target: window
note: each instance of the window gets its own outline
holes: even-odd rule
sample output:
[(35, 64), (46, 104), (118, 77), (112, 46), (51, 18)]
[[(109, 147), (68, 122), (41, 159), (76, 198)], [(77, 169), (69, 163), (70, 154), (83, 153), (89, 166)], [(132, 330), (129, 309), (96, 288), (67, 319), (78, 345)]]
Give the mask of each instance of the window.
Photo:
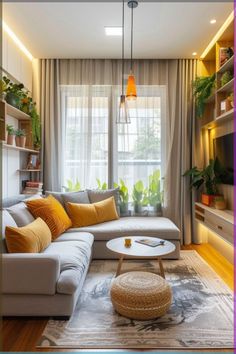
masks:
[(115, 120), (119, 105), (119, 91), (117, 87), (103, 86), (82, 86), (68, 87), (62, 86), (61, 91), (63, 105), (62, 109), (65, 125), (65, 142), (64, 175), (65, 186), (72, 181), (73, 185), (79, 181), (81, 188), (88, 188), (113, 186), (113, 182), (119, 182), (121, 178), (127, 187), (131, 199), (134, 183), (142, 181), (143, 188), (147, 189), (153, 176), (158, 170), (161, 175), (165, 158), (162, 146), (162, 139), (164, 130), (165, 112), (165, 86), (138, 86), (139, 95), (137, 100), (129, 103), (131, 123), (126, 125), (116, 125)]

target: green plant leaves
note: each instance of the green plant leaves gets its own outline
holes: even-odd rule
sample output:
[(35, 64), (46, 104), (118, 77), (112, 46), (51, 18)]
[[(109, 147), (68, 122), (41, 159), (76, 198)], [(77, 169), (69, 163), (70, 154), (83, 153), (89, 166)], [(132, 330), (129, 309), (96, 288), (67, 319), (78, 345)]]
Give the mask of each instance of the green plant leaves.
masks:
[(211, 96), (213, 89), (215, 85), (216, 78), (215, 73), (211, 76), (207, 77), (197, 77), (195, 81), (193, 83), (193, 93), (195, 97), (196, 103), (196, 113), (197, 117), (202, 117), (204, 113), (206, 100)]

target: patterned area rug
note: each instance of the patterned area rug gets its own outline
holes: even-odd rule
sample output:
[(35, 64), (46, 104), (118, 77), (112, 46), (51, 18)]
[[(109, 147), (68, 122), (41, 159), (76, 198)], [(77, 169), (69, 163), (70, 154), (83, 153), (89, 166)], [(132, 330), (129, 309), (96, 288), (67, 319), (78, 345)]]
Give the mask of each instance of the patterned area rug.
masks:
[[(230, 290), (215, 273), (195, 251), (181, 251), (181, 260), (173, 261), (163, 261), (167, 280), (171, 285), (173, 293), (173, 301), (169, 312), (164, 316), (155, 320), (145, 321), (130, 320), (119, 315), (114, 311), (110, 300), (109, 289), (117, 267), (117, 261), (93, 261), (81, 295), (73, 315), (69, 321), (59, 321), (49, 320), (40, 340), (39, 347), (74, 348), (93, 349), (123, 348), (144, 349), (165, 348), (180, 349), (199, 348), (233, 348), (233, 298)], [(132, 261), (123, 262), (123, 270), (130, 270), (137, 266), (141, 270), (151, 271), (156, 269), (156, 261)]]

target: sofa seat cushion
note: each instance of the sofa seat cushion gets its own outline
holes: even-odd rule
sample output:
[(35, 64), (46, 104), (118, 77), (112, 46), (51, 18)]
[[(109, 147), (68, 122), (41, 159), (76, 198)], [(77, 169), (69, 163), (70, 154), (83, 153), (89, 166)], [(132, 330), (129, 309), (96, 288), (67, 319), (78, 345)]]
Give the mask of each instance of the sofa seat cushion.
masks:
[(94, 239), (94, 237), (91, 233), (74, 231), (73, 229), (69, 229), (69, 230), (59, 236), (54, 242), (58, 242), (73, 241), (78, 241), (87, 243), (90, 247), (92, 247)]
[(51, 255), (58, 255), (60, 262), (60, 275), (57, 284), (57, 292), (63, 294), (74, 294), (79, 285), (82, 278), (83, 278), (84, 272), (87, 272), (91, 256), (91, 247), (88, 242), (79, 240), (75, 241), (70, 241), (52, 242), (50, 246), (44, 251), (44, 254)]
[(76, 231), (93, 233), (95, 240), (107, 240), (118, 237), (129, 236), (152, 236), (161, 238), (169, 240), (180, 240), (180, 232), (176, 225), (170, 220), (166, 218), (162, 217), (123, 217), (119, 219), (87, 227), (83, 227), (74, 229), (68, 229), (67, 232)]

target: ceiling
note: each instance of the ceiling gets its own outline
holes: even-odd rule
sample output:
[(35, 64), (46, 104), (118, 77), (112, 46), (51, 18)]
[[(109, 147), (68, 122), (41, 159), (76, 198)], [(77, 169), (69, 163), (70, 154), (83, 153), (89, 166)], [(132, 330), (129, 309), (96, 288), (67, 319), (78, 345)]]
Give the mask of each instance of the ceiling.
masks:
[[(104, 26), (120, 26), (122, 5), (118, 2), (88, 2), (31, 2), (3, 2), (3, 19), (17, 35), (34, 57), (39, 58), (121, 58), (121, 37), (109, 37), (105, 36)], [(192, 58), (192, 52), (196, 52), (200, 55), (226, 19), (233, 10), (233, 2), (149, 2), (140, 2), (138, 7), (134, 11), (134, 58)], [(130, 51), (130, 9), (125, 4), (125, 53), (128, 58)], [(214, 18), (218, 21), (212, 26), (209, 21)]]

